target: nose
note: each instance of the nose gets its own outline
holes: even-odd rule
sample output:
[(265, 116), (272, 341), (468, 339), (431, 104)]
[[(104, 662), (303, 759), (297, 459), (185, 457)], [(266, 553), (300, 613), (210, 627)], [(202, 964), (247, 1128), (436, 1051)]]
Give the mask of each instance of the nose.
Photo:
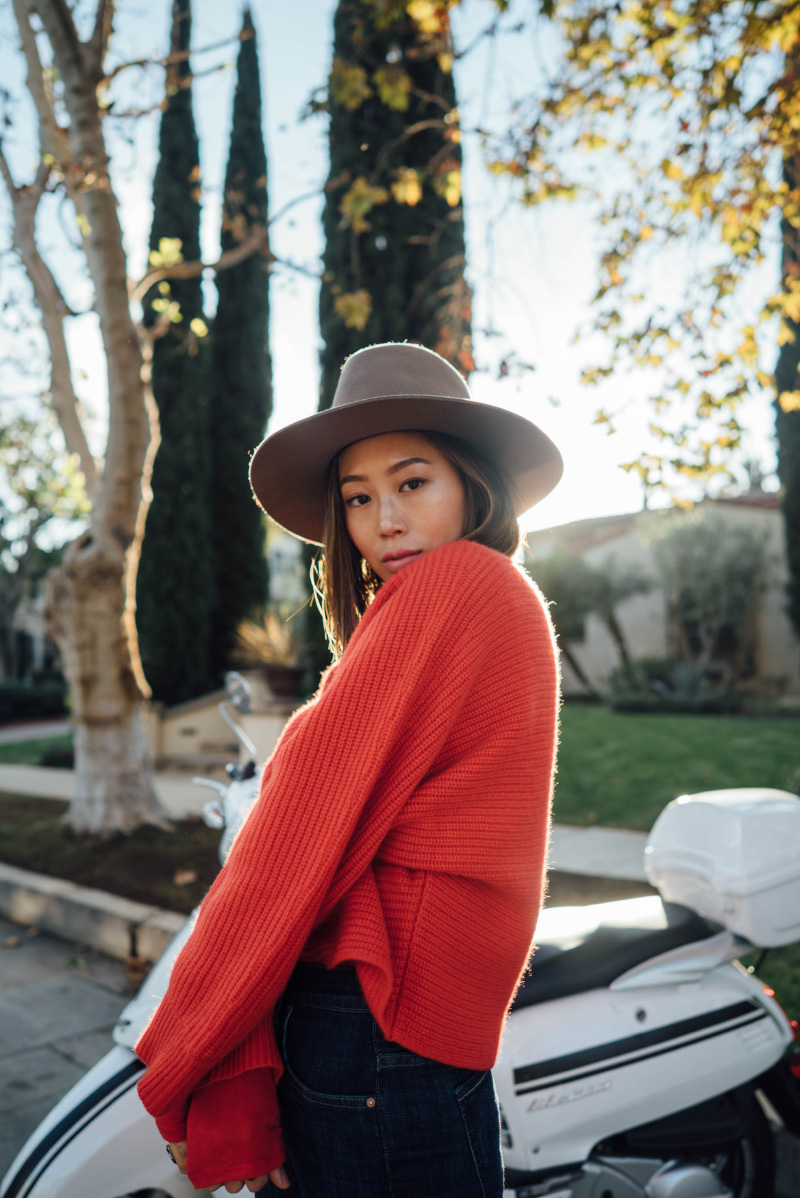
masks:
[(407, 531), (406, 525), (400, 508), (394, 496), (389, 494), (381, 499), (379, 509), (378, 532), (381, 537), (390, 537), (398, 534)]

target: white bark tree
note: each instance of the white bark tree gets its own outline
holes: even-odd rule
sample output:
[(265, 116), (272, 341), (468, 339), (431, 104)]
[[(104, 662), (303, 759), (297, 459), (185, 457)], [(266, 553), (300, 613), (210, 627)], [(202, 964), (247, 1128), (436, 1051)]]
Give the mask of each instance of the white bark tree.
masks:
[[(14, 245), (30, 281), (50, 351), (52, 403), (69, 452), (78, 456), (92, 506), (89, 529), (66, 549), (62, 565), (49, 575), (47, 613), (50, 634), (59, 646), (71, 696), (75, 733), (76, 790), (65, 820), (75, 832), (102, 837), (131, 830), (145, 821), (166, 826), (167, 818), (154, 790), (153, 771), (141, 716), (142, 701), (149, 693), (138, 657), (134, 611), (135, 577), (149, 496), (149, 478), (159, 439), (157, 413), (148, 384), (149, 353), (157, 328), (146, 333), (132, 316), (131, 305), (153, 282), (176, 275), (198, 274), (206, 268), (202, 262), (180, 262), (148, 272), (147, 281), (129, 282), (103, 124), (104, 64), (114, 21), (114, 0), (98, 0), (91, 37), (81, 42), (68, 0), (11, 0), (27, 69), (26, 85), (38, 117), (41, 163), (32, 183), (17, 185), (0, 141), (0, 168), (11, 202)], [(108, 434), (102, 465), (94, 461), (82, 426), (64, 324), (73, 315), (37, 243), (36, 214), (44, 192), (62, 187), (74, 208), (94, 297), (107, 368), (108, 396)], [(211, 265), (221, 270), (266, 245), (266, 228)], [(46, 69), (39, 51), (44, 43), (52, 66)], [(60, 80), (58, 101), (51, 86), (54, 76)]]

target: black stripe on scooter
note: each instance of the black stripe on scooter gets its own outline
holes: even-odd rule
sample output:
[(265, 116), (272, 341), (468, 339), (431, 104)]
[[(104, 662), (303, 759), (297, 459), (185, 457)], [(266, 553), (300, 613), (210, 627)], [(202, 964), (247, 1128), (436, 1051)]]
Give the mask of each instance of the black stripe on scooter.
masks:
[(579, 1052), (521, 1067), (514, 1070), (514, 1085), (581, 1068), (626, 1054), (642, 1050), (656, 1044), (698, 1031), (763, 1009), (751, 1001), (744, 1001), (708, 1013), (612, 1042), (596, 1046)]
[(543, 1090), (552, 1089), (558, 1086), (565, 1086), (584, 1079), (648, 1061), (662, 1055), (679, 1051), (684, 1048), (692, 1048), (697, 1044), (740, 1029), (769, 1017), (767, 1011), (762, 1011), (738, 1022), (679, 1043), (672, 1043), (658, 1050), (575, 1074), (565, 1077), (561, 1076), (552, 1078), (538, 1085), (520, 1089), (515, 1092), (516, 1097)]
[[(55, 1158), (81, 1131), (119, 1097), (134, 1086), (146, 1066), (136, 1058), (99, 1086), (62, 1119), (33, 1149), (12, 1179), (2, 1198), (23, 1198), (23, 1187), (28, 1180), (34, 1184), (42, 1170), (33, 1178), (32, 1174), (54, 1146), (64, 1139), (51, 1159)], [(67, 1134), (87, 1115), (91, 1116), (67, 1138)], [(116, 1093), (125, 1082), (130, 1082), (120, 1093)]]

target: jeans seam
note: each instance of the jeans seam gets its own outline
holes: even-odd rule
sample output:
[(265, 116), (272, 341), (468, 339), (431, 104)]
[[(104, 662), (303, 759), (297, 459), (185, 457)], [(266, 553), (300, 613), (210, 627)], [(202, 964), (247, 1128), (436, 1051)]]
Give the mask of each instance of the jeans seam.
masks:
[(376, 1033), (379, 1029), (377, 1022), (373, 1015), (372, 1022), (372, 1035), (373, 1051), (375, 1055), (375, 1061), (376, 1111), (383, 1152), (387, 1189), (389, 1198), (394, 1198), (394, 1194), (387, 1145), (387, 1141), (381, 1109), (380, 1096), (381, 1081), (380, 1076), (380, 1056), (378, 1049)]
[[(486, 1198), (486, 1190), (485, 1183), (475, 1149), (475, 1136), (472, 1124), (461, 1098), (467, 1096), (467, 1094), (457, 1098), (459, 1109), (460, 1110), (476, 1173), (481, 1189), (481, 1194)], [(471, 1093), (477, 1088), (477, 1084), (468, 1091)]]

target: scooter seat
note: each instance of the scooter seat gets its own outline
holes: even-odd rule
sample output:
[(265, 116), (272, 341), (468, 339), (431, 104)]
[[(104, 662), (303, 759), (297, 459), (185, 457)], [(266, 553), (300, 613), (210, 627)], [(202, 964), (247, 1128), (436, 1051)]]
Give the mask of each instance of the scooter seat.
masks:
[(591, 907), (556, 909), (549, 913), (557, 918), (553, 921), (541, 921), (535, 939), (536, 947), (527, 972), (512, 1004), (512, 1010), (607, 986), (627, 971), (655, 956), (714, 935), (720, 928), (685, 906), (662, 902), (656, 897), (595, 905)]

